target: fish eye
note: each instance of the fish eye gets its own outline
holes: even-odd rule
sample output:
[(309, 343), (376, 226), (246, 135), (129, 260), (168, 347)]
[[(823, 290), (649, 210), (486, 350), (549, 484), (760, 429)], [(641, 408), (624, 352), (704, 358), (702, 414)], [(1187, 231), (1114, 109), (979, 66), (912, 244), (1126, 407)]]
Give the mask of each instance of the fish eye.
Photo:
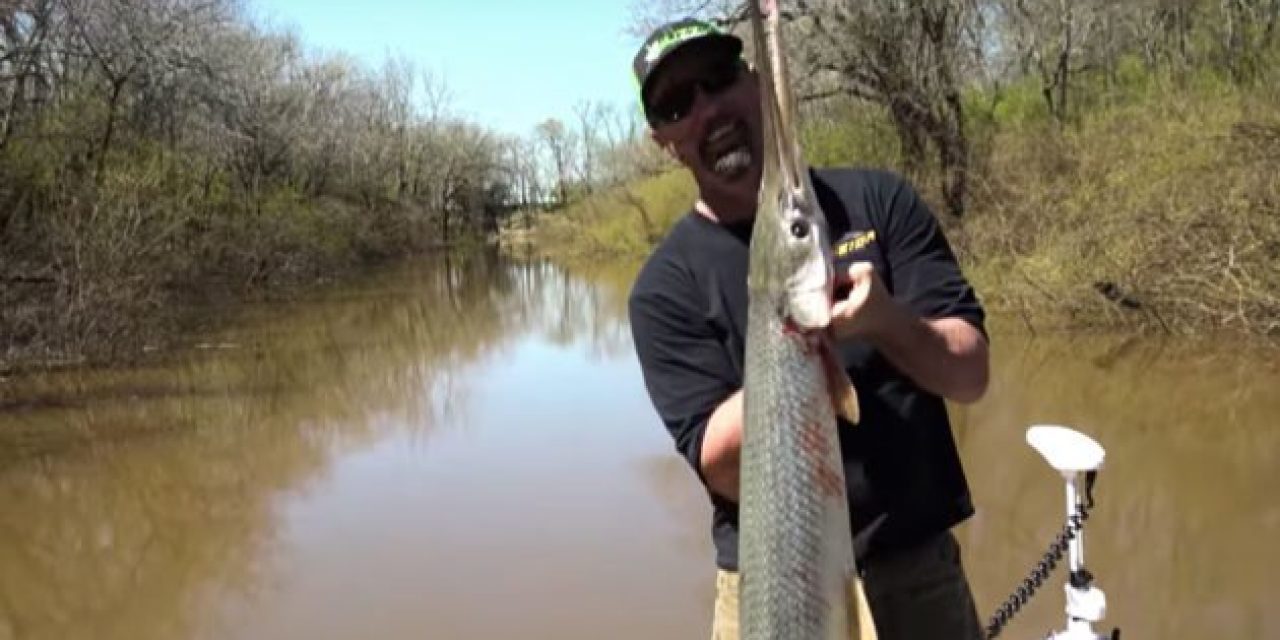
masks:
[(810, 226), (808, 222), (804, 220), (797, 220), (792, 222), (790, 228), (790, 232), (793, 237), (797, 239), (803, 239), (807, 238), (810, 232)]

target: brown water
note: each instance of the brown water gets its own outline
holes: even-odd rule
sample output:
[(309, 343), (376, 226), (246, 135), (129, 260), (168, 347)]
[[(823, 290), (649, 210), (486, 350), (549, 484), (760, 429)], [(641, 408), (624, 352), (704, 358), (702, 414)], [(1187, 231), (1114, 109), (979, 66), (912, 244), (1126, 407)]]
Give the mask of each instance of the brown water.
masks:
[[(576, 275), (545, 265), (476, 258), (417, 265), (294, 303), (240, 309), (229, 332), (204, 338), (201, 348), (132, 370), (77, 371), (0, 381), (0, 638), (266, 638), (599, 639), (706, 638), (712, 597), (708, 509), (693, 476), (673, 452), (643, 393), (623, 316), (627, 268)], [(992, 390), (984, 401), (953, 413), (980, 514), (958, 530), (984, 619), (1022, 577), (1060, 526), (1061, 481), (1024, 442), (1025, 428), (1036, 422), (1068, 423), (1099, 438), (1109, 452), (1088, 537), (1089, 562), (1111, 602), (1107, 620), (1130, 638), (1280, 638), (1280, 551), (1280, 429), (1280, 377), (1275, 356), (1237, 347), (997, 336)], [(1038, 638), (1062, 621), (1061, 572), (1057, 574), (1001, 637)]]

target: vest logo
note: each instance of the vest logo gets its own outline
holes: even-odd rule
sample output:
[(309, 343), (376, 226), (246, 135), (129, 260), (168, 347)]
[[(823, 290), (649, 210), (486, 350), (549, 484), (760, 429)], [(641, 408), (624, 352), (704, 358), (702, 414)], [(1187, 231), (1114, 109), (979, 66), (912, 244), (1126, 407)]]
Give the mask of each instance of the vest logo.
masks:
[(834, 253), (836, 257), (844, 257), (854, 252), (866, 247), (876, 240), (875, 230), (871, 231), (855, 232), (852, 237), (841, 241), (834, 247)]

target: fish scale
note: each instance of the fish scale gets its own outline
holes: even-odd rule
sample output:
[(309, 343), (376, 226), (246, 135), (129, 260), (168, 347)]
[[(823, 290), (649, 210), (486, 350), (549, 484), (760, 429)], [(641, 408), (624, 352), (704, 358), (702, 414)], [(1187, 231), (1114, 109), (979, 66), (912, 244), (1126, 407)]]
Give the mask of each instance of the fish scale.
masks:
[[(749, 321), (748, 342), (755, 347), (747, 353), (746, 415), (778, 416), (767, 423), (747, 423), (741, 470), (741, 630), (743, 639), (806, 640), (849, 637), (846, 608), (853, 565), (844, 492), (823, 493), (816, 478), (821, 466), (840, 470), (839, 448), (834, 429), (812, 429), (836, 422), (820, 361), (800, 336), (787, 335), (781, 323), (758, 315), (756, 324)], [(814, 430), (825, 442), (813, 443)]]
[(760, 83), (764, 158), (757, 213), (752, 232), (748, 278), (749, 301), (744, 380), (744, 423), (740, 473), (739, 512), (740, 637), (744, 640), (867, 640), (876, 637), (857, 574), (838, 433), (837, 409), (856, 423), (856, 397), (824, 333), (830, 320), (832, 265), (827, 227), (804, 168), (792, 121), (795, 110), (786, 75), (775, 3), (750, 2), (750, 18), (756, 44), (756, 71)]

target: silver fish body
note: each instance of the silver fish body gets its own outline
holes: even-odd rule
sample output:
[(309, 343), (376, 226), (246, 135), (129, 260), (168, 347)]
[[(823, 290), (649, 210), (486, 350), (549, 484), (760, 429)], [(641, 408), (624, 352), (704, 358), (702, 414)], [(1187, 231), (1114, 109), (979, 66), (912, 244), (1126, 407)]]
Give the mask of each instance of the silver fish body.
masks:
[(789, 333), (783, 323), (759, 314), (749, 321), (746, 378), (744, 443), (741, 464), (739, 556), (740, 572), (740, 624), (742, 640), (848, 640), (855, 637), (859, 616), (854, 612), (856, 572), (835, 416), (818, 350), (805, 336)]
[(739, 514), (740, 633), (742, 640), (827, 640), (875, 637), (858, 580), (832, 390), (847, 382), (823, 333), (830, 319), (832, 264), (827, 226), (804, 167), (790, 119), (794, 113), (781, 55), (776, 6), (763, 11), (758, 0), (751, 1), (751, 19), (757, 45), (757, 71), (761, 87), (764, 143), (763, 174), (751, 243), (748, 282), (749, 302), (744, 381), (745, 415), (740, 473)]

